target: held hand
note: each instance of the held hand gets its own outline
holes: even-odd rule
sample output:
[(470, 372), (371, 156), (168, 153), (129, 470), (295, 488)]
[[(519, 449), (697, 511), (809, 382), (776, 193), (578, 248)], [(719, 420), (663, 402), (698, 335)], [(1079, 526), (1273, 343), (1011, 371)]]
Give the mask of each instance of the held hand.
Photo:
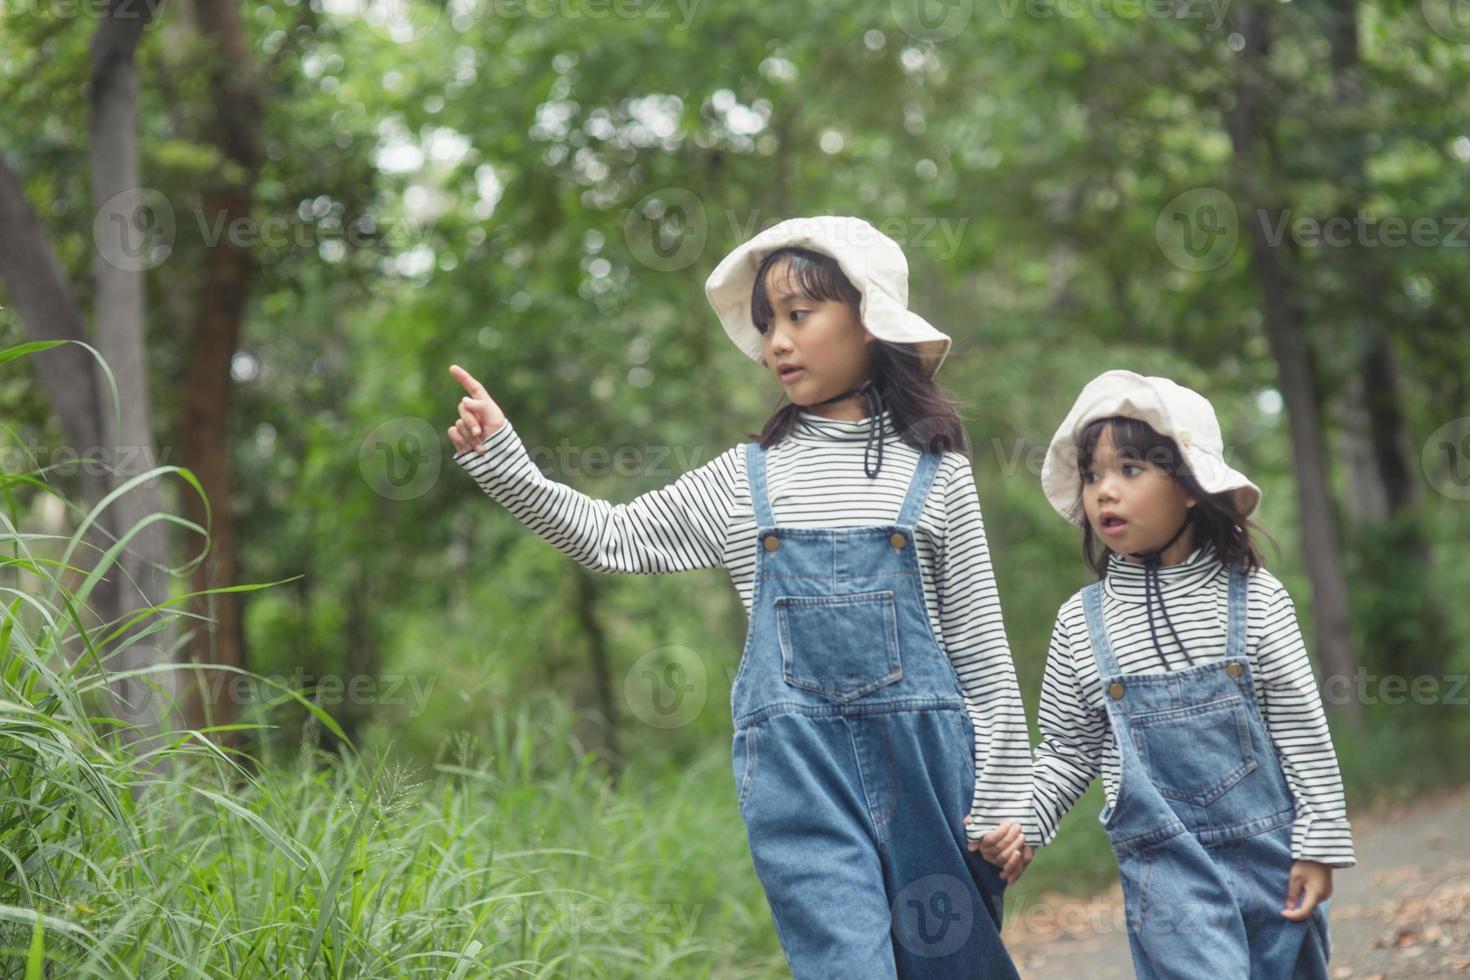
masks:
[[(978, 850), (987, 861), (1001, 869), (1000, 877), (1009, 884), (1014, 884), (1019, 879), (1034, 856), (1035, 848), (1026, 844), (1023, 831), (1018, 823), (1007, 822), (981, 837), (978, 842), (967, 842), (967, 849)], [(967, 814), (963, 822), (968, 825), (970, 819)]]
[(505, 421), (505, 415), (480, 383), (458, 364), (450, 366), (450, 373), (464, 388), (468, 394), (458, 404), (459, 420), (447, 430), (457, 453), (473, 447), (481, 453), (480, 444), (484, 437), (500, 429)]
[(1310, 916), (1317, 905), (1331, 896), (1333, 888), (1331, 867), (1320, 862), (1305, 860), (1292, 862), (1286, 904), (1281, 913), (1283, 917), (1293, 921), (1304, 921)]

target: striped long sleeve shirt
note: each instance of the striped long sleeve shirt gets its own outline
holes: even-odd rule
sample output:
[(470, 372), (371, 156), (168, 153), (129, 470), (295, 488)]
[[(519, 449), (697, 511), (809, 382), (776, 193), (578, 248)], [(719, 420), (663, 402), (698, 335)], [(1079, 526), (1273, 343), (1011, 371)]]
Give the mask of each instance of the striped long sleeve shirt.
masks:
[[(663, 487), (619, 504), (593, 498), (545, 476), (534, 463), (510, 421), (482, 439), (483, 456), (471, 448), (453, 455), (481, 488), (529, 528), (580, 564), (599, 572), (662, 573), (724, 566), (749, 616), (752, 601), (757, 527), (747, 482), (744, 444), (736, 445)], [(972, 467), (963, 453), (946, 452), (917, 522), (917, 552), (923, 579), (925, 604), (933, 633), (957, 674), (975, 734), (975, 785), (967, 836), (973, 841), (1003, 821), (1020, 822), (1030, 841), (1038, 838), (1031, 805), (1030, 746), (1017, 679), (1005, 631)], [(766, 481), (776, 522), (788, 527), (831, 528), (890, 523), (895, 520), (918, 462), (919, 452), (899, 439), (885, 410), (883, 466), (874, 479), (864, 473), (864, 449), (872, 419), (841, 422), (803, 411), (793, 432), (768, 450)]]
[[(1291, 598), (1277, 577), (1262, 568), (1249, 576), (1246, 655), (1257, 703), (1297, 806), (1292, 838), (1293, 857), (1345, 868), (1356, 863), (1340, 773), (1312, 668), (1299, 629)], [(1119, 753), (1103, 703), (1103, 693), (1079, 592), (1062, 605), (1055, 623), (1044, 674), (1039, 715), (1042, 740), (1035, 753), (1034, 798), (1042, 844), (1051, 842), (1061, 818), (1100, 774), (1109, 806), (1115, 803), (1119, 781)], [(1160, 582), (1170, 621), (1197, 662), (1218, 658), (1225, 654), (1229, 574), (1207, 543), (1178, 565), (1160, 567)], [(1104, 583), (1102, 607), (1104, 624), (1123, 673), (1182, 669), (1190, 664), (1169, 633), (1159, 636), (1167, 666), (1162, 668), (1144, 616), (1144, 567), (1111, 555)]]

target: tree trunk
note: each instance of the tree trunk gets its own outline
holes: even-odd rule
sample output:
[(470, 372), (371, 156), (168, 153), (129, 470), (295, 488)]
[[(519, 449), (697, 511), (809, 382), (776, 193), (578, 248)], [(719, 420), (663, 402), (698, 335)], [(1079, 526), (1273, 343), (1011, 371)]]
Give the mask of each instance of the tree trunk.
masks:
[[(223, 232), (218, 240), (206, 242), (198, 289), (183, 324), (184, 387), (177, 435), (182, 462), (197, 475), (211, 504), (209, 557), (194, 570), (192, 587), (195, 592), (236, 585), (237, 567), (228, 420), (231, 394), (231, 368), (246, 307), (253, 264), (249, 247), (227, 234), (233, 222), (251, 217), (253, 189), (260, 168), (260, 130), (263, 99), (235, 0), (194, 0), (191, 10), (211, 62), (208, 71), (212, 127), (205, 137), (231, 165), (203, 188), (201, 226)], [(193, 608), (207, 626), (189, 639), (186, 655), (191, 662), (243, 667), (246, 662), (239, 592), (197, 597)], [(206, 671), (197, 686), (191, 684), (185, 703), (190, 727), (235, 722), (239, 708), (228, 699), (230, 674)], [(184, 514), (203, 527), (205, 523), (204, 502), (192, 494), (185, 499)], [(238, 745), (235, 732), (217, 735), (222, 744)]]
[[(90, 185), (94, 205), (92, 283), (95, 344), (117, 384), (117, 406), (103, 370), (86, 351), (71, 345), (40, 353), (35, 360), (38, 377), (72, 447), (81, 457), (81, 495), (90, 510), (125, 480), (151, 469), (159, 457), (151, 432), (145, 350), (143, 272), (149, 261), (147, 232), (138, 219), (153, 217), (154, 196), (139, 186), (135, 52), (153, 8), (110, 0), (92, 37), (89, 89)], [(84, 629), (99, 623), (117, 626), (133, 612), (163, 603), (170, 597), (168, 524), (151, 518), (166, 509), (156, 479), (145, 481), (119, 497), (102, 512), (81, 556), (101, 554), (116, 541), (128, 537), (127, 544), (87, 598)], [(0, 267), (30, 340), (86, 340), (85, 324), (39, 218), (25, 197), (19, 178), (0, 160)], [(129, 740), (146, 742), (174, 723), (176, 677), (165, 671), (147, 678), (113, 679), (109, 712), (128, 725), (121, 734)], [(151, 615), (123, 632), (102, 649), (108, 669), (121, 672), (172, 661), (175, 632), (169, 619), (146, 639), (138, 636), (157, 621)], [(165, 771), (170, 763), (164, 755), (155, 767)]]
[[(1368, 606), (1359, 621), (1375, 668), (1399, 675), (1439, 674), (1447, 669), (1450, 645), (1446, 617), (1432, 590), (1433, 555), (1419, 522), (1420, 498), (1416, 455), (1411, 448), (1401, 397), (1393, 313), (1385, 299), (1395, 292), (1383, 249), (1366, 247), (1358, 234), (1351, 234), (1345, 247), (1332, 250), (1340, 260), (1338, 319), (1360, 337), (1356, 380), (1365, 446), (1364, 470), (1378, 486), (1364, 494), (1383, 506), (1363, 511), (1354, 543), (1362, 569), (1361, 586), (1382, 593), (1382, 600)], [(1334, 134), (1342, 169), (1333, 176), (1348, 193), (1338, 216), (1352, 226), (1371, 194), (1367, 148), (1362, 124), (1367, 104), (1360, 49), (1358, 4), (1351, 2), (1317, 7), (1330, 48), (1330, 89), (1339, 126)]]
[(579, 565), (574, 568), (577, 602), (577, 620), (588, 645), (588, 651), (595, 687), (597, 704), (604, 721), (604, 730), (601, 734), (611, 778), (615, 786), (624, 766), (618, 735), (619, 714), (617, 705), (621, 692), (615, 690), (606, 635), (597, 617), (599, 589), (592, 572)]
[[(1269, 225), (1262, 220), (1275, 202), (1261, 158), (1268, 123), (1263, 122), (1266, 61), (1270, 45), (1265, 14), (1257, 5), (1240, 3), (1230, 8), (1231, 29), (1245, 38), (1235, 89), (1235, 104), (1225, 112), (1238, 172), (1244, 185), (1251, 268), (1261, 291), (1265, 330), (1277, 367), (1286, 410), (1296, 476), (1299, 515), (1305, 562), (1312, 583), (1316, 650), (1325, 677), (1351, 678), (1356, 667), (1349, 631), (1348, 596), (1324, 444), (1318, 394), (1308, 349), (1298, 323), (1298, 313), (1292, 304), (1288, 272), (1268, 236)], [(1351, 699), (1340, 705), (1354, 725), (1361, 725), (1362, 705)]]
[[(110, 0), (91, 42), (89, 181), (96, 212), (92, 266), (96, 346), (115, 376), (120, 395), (120, 412), (102, 412), (102, 445), (115, 452), (115, 479), (121, 482), (152, 467), (158, 458), (152, 432), (144, 324), (144, 272), (152, 258), (146, 251), (150, 230), (139, 221), (154, 218), (152, 196), (140, 183), (138, 143), (138, 91), (135, 52), (151, 13), (125, 0)], [(125, 581), (117, 612), (166, 601), (170, 594), (170, 539), (165, 522), (156, 521), (139, 530), (118, 562)], [(171, 671), (153, 675), (152, 682), (124, 681), (117, 690), (125, 718), (149, 726), (175, 723), (177, 679)], [(125, 669), (173, 661), (175, 628), (170, 624), (147, 641), (126, 646), (138, 627), (119, 638), (119, 652), (108, 664)], [(150, 480), (116, 499), (117, 525), (124, 535), (166, 507), (156, 480)]]

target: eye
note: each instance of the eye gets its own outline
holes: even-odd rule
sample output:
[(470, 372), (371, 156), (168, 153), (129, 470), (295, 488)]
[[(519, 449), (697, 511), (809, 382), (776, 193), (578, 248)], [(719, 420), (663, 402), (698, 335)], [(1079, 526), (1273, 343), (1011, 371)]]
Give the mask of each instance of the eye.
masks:
[(1082, 473), (1082, 479), (1085, 485), (1096, 481), (1097, 475), (1095, 471), (1091, 470), (1087, 470)]
[[(1140, 474), (1144, 472), (1143, 467), (1137, 463), (1130, 462), (1123, 464), (1122, 469), (1125, 476), (1132, 476)], [(1136, 471), (1130, 474), (1129, 470)]]
[(805, 315), (809, 313), (810, 311), (803, 309), (794, 309), (790, 311), (790, 318), (795, 321), (800, 322), (797, 314)]

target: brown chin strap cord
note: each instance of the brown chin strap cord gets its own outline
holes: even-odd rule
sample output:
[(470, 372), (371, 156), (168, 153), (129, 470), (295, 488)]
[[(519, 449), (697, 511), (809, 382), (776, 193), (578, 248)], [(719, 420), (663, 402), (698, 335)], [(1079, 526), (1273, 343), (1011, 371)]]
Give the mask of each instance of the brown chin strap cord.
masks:
[[(885, 419), (881, 416), (882, 398), (872, 379), (870, 378), (857, 387), (827, 399), (803, 407), (808, 409), (817, 407), (847, 398), (855, 394), (864, 395), (867, 416), (871, 419), (877, 418), (877, 426), (870, 425), (864, 453), (864, 471), (867, 477), (871, 479), (876, 477), (881, 468), (883, 456), (883, 436), (885, 429)], [(877, 448), (877, 464), (869, 469), (869, 456), (875, 444)]]
[(1142, 559), (1145, 579), (1144, 586), (1146, 611), (1150, 636), (1161, 664), (1165, 670), (1169, 668), (1159, 641), (1153, 618), (1153, 596), (1157, 594), (1161, 619), (1191, 667), (1195, 665), (1195, 661), (1179, 637), (1165, 609), (1164, 600), (1159, 574), (1162, 553), (1175, 543), (1191, 522), (1194, 512), (1191, 508), (1176, 532), (1164, 545), (1150, 552), (1138, 552), (1126, 553), (1131, 557)]

